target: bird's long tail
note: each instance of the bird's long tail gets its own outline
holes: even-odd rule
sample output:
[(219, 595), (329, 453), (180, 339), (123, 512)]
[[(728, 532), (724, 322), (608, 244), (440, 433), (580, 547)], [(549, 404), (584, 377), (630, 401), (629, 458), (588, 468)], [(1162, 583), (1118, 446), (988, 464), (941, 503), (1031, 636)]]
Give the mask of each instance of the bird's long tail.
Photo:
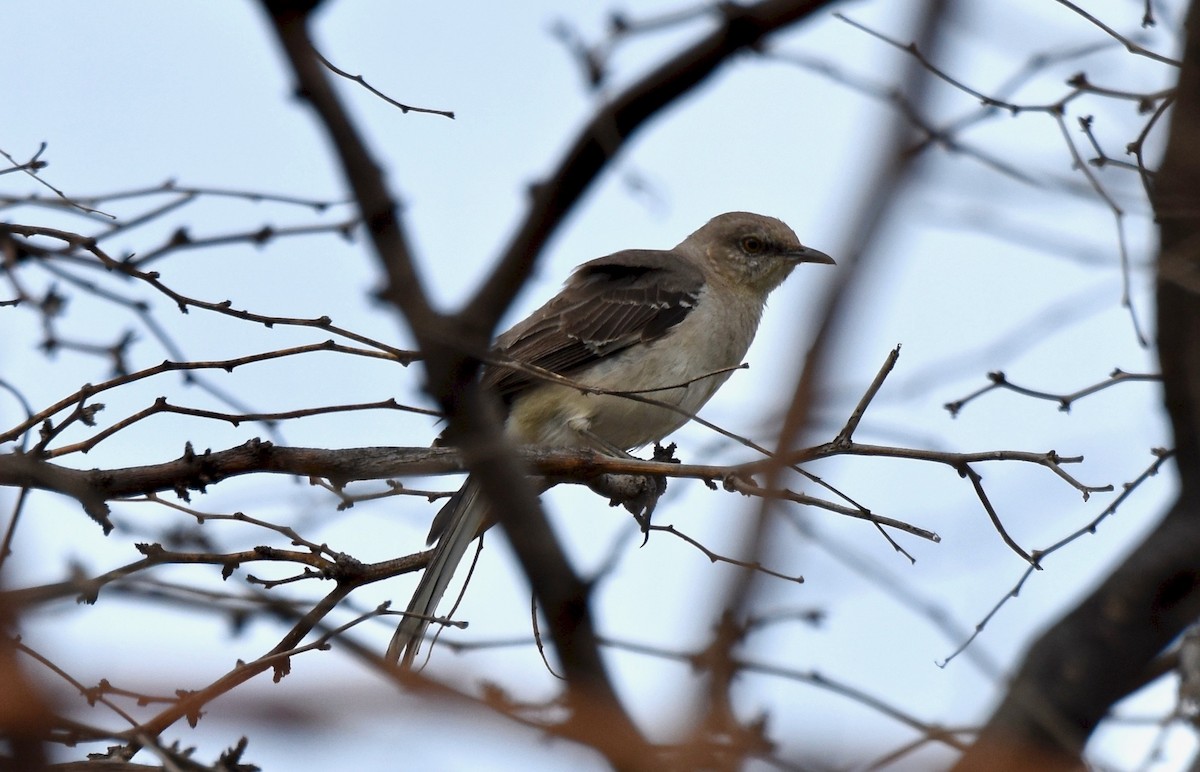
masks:
[(480, 531), (487, 516), (487, 506), (480, 494), (479, 486), (469, 478), (467, 483), (446, 505), (434, 520), (431, 538), (438, 538), (434, 556), (423, 573), (403, 619), (399, 625), (389, 645), (386, 656), (389, 661), (399, 661), (403, 668), (411, 667), (437, 608), (457, 567), (462, 560), (470, 543)]

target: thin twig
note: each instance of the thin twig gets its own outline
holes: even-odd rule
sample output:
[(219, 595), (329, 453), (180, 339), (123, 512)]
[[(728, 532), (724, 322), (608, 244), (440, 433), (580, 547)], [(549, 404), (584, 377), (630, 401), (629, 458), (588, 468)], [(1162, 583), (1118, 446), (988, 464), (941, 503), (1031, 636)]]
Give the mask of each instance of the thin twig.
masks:
[(323, 65), (336, 74), (359, 84), (378, 97), (398, 108), (404, 113), (412, 112), (439, 115), (454, 120), (455, 112), (436, 109), (417, 107), (399, 102), (369, 84), (362, 75), (353, 75), (335, 66), (318, 50), (314, 48), (313, 52)]

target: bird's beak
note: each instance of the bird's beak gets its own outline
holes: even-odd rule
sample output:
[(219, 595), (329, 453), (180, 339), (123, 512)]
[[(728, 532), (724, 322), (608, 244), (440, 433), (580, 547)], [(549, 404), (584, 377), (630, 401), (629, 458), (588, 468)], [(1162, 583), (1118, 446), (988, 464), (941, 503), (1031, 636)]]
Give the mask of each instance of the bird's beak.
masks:
[(802, 246), (798, 249), (786, 252), (786, 256), (798, 263), (812, 263), (834, 265), (836, 264), (834, 259), (828, 255), (811, 247)]

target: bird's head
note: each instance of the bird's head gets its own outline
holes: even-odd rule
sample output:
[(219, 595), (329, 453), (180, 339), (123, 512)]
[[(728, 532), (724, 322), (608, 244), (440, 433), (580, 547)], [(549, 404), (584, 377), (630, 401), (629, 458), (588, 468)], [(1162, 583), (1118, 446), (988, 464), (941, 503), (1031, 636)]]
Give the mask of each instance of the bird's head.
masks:
[(684, 240), (677, 248), (700, 257), (704, 270), (716, 279), (759, 292), (765, 296), (781, 283), (799, 263), (834, 264), (834, 260), (823, 252), (801, 244), (793, 230), (780, 220), (773, 217), (744, 212), (729, 212), (715, 217)]

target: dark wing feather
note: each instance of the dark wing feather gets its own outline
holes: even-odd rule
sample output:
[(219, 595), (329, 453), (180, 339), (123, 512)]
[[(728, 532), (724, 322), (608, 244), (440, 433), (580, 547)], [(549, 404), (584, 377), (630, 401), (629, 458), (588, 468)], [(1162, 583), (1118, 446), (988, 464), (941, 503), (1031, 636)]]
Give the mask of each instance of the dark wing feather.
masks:
[[(503, 355), (569, 377), (592, 364), (637, 343), (656, 339), (681, 322), (694, 307), (705, 280), (698, 269), (671, 252), (628, 250), (591, 261), (577, 268), (562, 291), (537, 311), (498, 338), (494, 350)], [(508, 402), (535, 379), (529, 375), (506, 367), (488, 366), (483, 375), (484, 383), (493, 388)]]

